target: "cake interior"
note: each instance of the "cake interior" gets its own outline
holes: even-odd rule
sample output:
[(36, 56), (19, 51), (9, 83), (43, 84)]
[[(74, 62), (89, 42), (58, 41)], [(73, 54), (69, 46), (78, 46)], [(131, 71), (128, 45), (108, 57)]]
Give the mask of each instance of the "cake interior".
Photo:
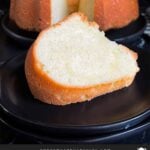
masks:
[(36, 51), (36, 57), (41, 64), (41, 68), (44, 72), (48, 74), (48, 76), (56, 82), (60, 83), (67, 86), (80, 86), (80, 87), (106, 83), (121, 79), (124, 77), (131, 77), (137, 72), (138, 68), (135, 60), (128, 51), (123, 50), (121, 46), (116, 43), (109, 40), (105, 37), (104, 32), (99, 31), (98, 27), (94, 26), (90, 26), (87, 22), (82, 21), (82, 18), (78, 16), (73, 16), (75, 17), (70, 18), (56, 27), (50, 29), (43, 33), (42, 38), (38, 39)]

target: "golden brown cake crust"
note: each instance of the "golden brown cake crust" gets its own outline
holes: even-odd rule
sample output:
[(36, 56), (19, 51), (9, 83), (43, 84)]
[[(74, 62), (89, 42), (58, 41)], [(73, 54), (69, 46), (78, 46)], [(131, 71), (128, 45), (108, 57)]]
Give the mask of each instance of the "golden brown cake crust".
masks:
[(79, 0), (67, 0), (67, 1), (69, 8), (69, 12), (70, 14), (74, 12), (77, 12), (78, 10), (79, 4)]
[(139, 11), (138, 0), (95, 0), (95, 13), (94, 11), (95, 17), (95, 21), (99, 24), (100, 28), (100, 29), (105, 31), (111, 29), (117, 28), (121, 28), (127, 25), (138, 18), (139, 16)]
[(38, 15), (37, 15), (39, 10), (38, 9), (38, 5), (37, 0), (11, 0), (10, 11), (10, 19), (14, 21), (18, 27), (19, 27), (26, 30), (36, 30), (36, 28), (38, 25)]
[[(36, 48), (39, 41), (43, 36), (47, 30), (51, 30), (51, 29), (61, 25), (61, 22), (52, 27), (45, 30), (41, 32), (38, 38), (32, 46), (29, 51), (26, 58), (25, 63), (25, 72), (28, 84), (31, 91), (35, 98), (39, 100), (49, 104), (60, 105), (65, 105), (73, 103), (82, 102), (93, 99), (93, 98), (122, 88), (125, 87), (129, 86), (133, 81), (135, 76), (125, 77), (119, 80), (109, 83), (94, 85), (93, 86), (79, 87), (68, 86), (58, 83), (51, 78), (44, 72), (42, 70), (42, 65), (38, 60), (36, 56)], [(122, 47), (122, 50), (129, 51), (135, 60), (137, 59), (137, 55), (136, 53), (131, 51), (127, 48), (123, 46), (119, 45)], [(89, 23), (90, 26), (98, 27), (95, 23), (91, 23), (87, 22), (87, 19), (81, 13), (80, 16), (81, 16), (83, 21)], [(73, 15), (67, 18), (68, 19), (74, 15), (76, 15), (77, 14), (73, 14)]]
[(39, 0), (37, 3), (37, 0), (11, 0), (10, 7), (10, 19), (14, 21), (18, 27), (20, 27), (22, 29), (32, 31), (40, 31), (51, 24), (50, 7), (51, 9), (50, 4), (51, 0)]
[(38, 0), (40, 1), (39, 6), (39, 30), (45, 29), (47, 27), (51, 25), (51, 20), (52, 16), (50, 15), (51, 13), (51, 0)]

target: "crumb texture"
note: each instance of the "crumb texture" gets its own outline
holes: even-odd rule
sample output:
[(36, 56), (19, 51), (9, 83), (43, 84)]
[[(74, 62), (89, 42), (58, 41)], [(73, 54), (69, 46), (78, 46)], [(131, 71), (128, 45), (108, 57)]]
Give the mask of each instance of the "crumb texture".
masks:
[(37, 55), (37, 59), (39, 60), (43, 67), (43, 71), (48, 74), (50, 78), (51, 78), (55, 81), (64, 85), (73, 86), (89, 86), (97, 84), (101, 84), (114, 81), (123, 78), (121, 77), (133, 76), (138, 69), (136, 62), (133, 58), (131, 54), (127, 51), (122, 50), (122, 47), (114, 42), (110, 41), (105, 37), (104, 32), (99, 32), (98, 28), (90, 26), (88, 23), (83, 22), (79, 16), (74, 17), (65, 22), (61, 23), (61, 25), (56, 28), (52, 28), (43, 34), (43, 37), (39, 41), (36, 51)]

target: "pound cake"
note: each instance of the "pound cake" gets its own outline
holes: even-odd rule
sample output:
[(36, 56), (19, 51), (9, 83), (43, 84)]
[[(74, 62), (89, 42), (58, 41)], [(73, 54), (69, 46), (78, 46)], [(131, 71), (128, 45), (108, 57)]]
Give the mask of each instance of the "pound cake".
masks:
[(49, 26), (54, 24), (58, 22), (71, 13), (75, 11), (77, 11), (77, 9), (79, 2), (78, 0), (11, 0), (10, 3), (10, 14), (9, 16), (11, 21), (13, 21), (19, 28), (30, 31), (38, 31), (38, 32), (44, 29)]
[(139, 69), (136, 61), (138, 57), (136, 53), (124, 46), (111, 41), (105, 37), (104, 32), (99, 32), (99, 26), (94, 22), (88, 22), (87, 18), (83, 14), (79, 13), (74, 13), (62, 21), (53, 26), (48, 28), (41, 32), (36, 40), (28, 52), (25, 62), (25, 72), (27, 81), (30, 89), (33, 95), (36, 99), (49, 104), (60, 105), (65, 105), (73, 103), (88, 101), (98, 96), (121, 89), (121, 88), (128, 87), (133, 81), (137, 72), (139, 71)]
[(96, 21), (99, 25), (101, 30), (102, 30), (106, 31), (110, 29), (114, 29), (121, 28), (126, 26), (130, 23), (135, 20), (139, 17), (139, 9), (138, 0), (80, 0), (80, 2), (79, 11), (82, 12), (87, 15), (90, 20), (93, 21), (93, 20)]

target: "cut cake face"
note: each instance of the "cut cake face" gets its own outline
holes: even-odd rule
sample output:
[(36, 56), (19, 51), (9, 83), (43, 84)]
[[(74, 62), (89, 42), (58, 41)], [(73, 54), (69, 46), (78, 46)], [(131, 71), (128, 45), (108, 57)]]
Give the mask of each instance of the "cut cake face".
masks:
[(137, 64), (135, 60), (129, 51), (122, 49), (122, 46), (116, 43), (109, 40), (105, 37), (104, 32), (100, 32), (96, 24), (89, 24), (82, 15), (74, 15), (74, 17), (71, 17), (67, 20), (58, 25), (47, 30), (38, 41), (36, 48), (37, 58), (43, 67), (43, 71), (48, 74), (50, 78), (51, 78), (56, 82), (58, 82), (64, 85), (71, 86), (90, 86), (102, 83), (110, 82), (129, 76), (133, 76), (138, 70)]

